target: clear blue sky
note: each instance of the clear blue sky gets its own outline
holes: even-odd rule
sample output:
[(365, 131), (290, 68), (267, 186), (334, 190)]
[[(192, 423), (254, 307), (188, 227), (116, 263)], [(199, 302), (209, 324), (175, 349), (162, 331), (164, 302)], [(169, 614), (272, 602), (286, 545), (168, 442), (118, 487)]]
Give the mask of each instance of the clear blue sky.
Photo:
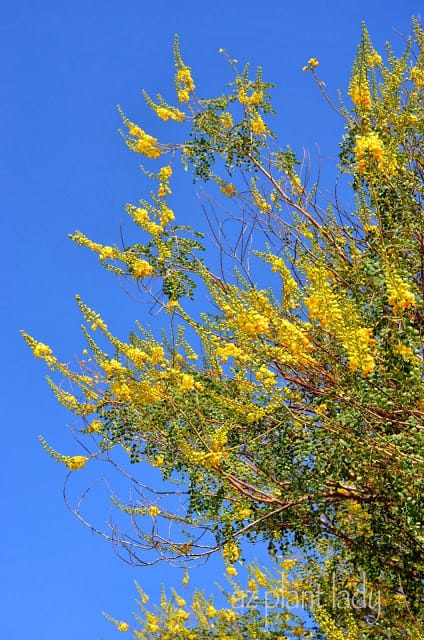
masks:
[[(181, 576), (162, 564), (151, 569), (134, 569), (121, 563), (108, 545), (79, 524), (64, 507), (61, 492), (65, 469), (48, 458), (36, 439), (41, 432), (53, 446), (69, 454), (80, 453), (65, 426), (74, 420), (56, 403), (43, 378), (45, 372), (41, 362), (34, 360), (17, 332), (21, 328), (51, 345), (62, 360), (72, 361), (84, 346), (79, 327), (81, 320), (73, 297), (77, 293), (102, 314), (115, 333), (125, 337), (145, 311), (126, 296), (112, 276), (101, 269), (93, 255), (73, 245), (66, 235), (78, 228), (99, 242), (118, 243), (121, 220), (130, 233), (123, 206), (146, 195), (149, 186), (137, 168), (140, 160), (129, 152), (117, 132), (120, 121), (115, 108), (118, 103), (148, 130), (160, 125), (141, 99), (140, 88), (172, 96), (172, 44), (174, 33), (179, 33), (184, 60), (191, 65), (201, 97), (218, 93), (229, 79), (228, 68), (217, 50), (222, 46), (243, 63), (262, 64), (265, 78), (277, 83), (273, 101), (279, 113), (275, 124), (282, 144), (290, 143), (298, 152), (307, 147), (316, 159), (319, 147), (326, 168), (336, 155), (342, 125), (322, 101), (309, 75), (299, 70), (312, 55), (320, 60), (319, 72), (333, 96), (338, 88), (345, 90), (363, 19), (379, 51), (387, 39), (402, 45), (396, 31), (408, 33), (411, 15), (420, 12), (420, 0), (352, 0), (305, 0), (301, 3), (276, 0), (248, 4), (246, 0), (161, 2), (97, 0), (0, 2), (0, 107), (1, 129), (0, 164), (0, 211), (3, 236), (1, 316), (3, 329), (1, 497), (1, 635), (9, 640), (36, 638), (41, 640), (110, 639), (121, 636), (99, 614), (103, 610), (126, 620), (134, 607), (134, 578), (156, 599), (160, 583), (178, 582)], [(179, 220), (195, 225), (200, 216), (189, 180), (173, 187), (179, 195), (174, 204)], [(214, 567), (193, 576), (191, 581), (210, 584), (217, 576)], [(107, 520), (106, 503), (92, 504), (98, 518)]]

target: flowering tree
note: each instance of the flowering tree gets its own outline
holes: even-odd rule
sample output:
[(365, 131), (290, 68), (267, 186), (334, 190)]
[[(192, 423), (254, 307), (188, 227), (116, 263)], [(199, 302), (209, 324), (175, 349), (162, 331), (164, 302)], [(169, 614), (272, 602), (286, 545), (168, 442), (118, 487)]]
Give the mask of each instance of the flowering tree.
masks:
[[(275, 574), (250, 566), (250, 591), (260, 604), (259, 586), (281, 595), (274, 576), (285, 576), (298, 590), (314, 583), (322, 592), (320, 607), (305, 602), (315, 619), (315, 631), (307, 630), (282, 604), (266, 628), (256, 606), (237, 616), (231, 607), (218, 610), (203, 594), (195, 594), (191, 616), (176, 591), (155, 614), (142, 603), (137, 638), (267, 637), (390, 638), (420, 637), (423, 555), (423, 289), (424, 283), (423, 152), (424, 34), (415, 20), (413, 37), (400, 58), (387, 49), (387, 64), (373, 47), (365, 28), (352, 72), (347, 103), (332, 104), (317, 76), (318, 61), (312, 57), (303, 70), (312, 74), (323, 94), (347, 123), (338, 167), (353, 203), (328, 202), (316, 184), (308, 187), (292, 149), (279, 149), (269, 124), (271, 84), (263, 80), (260, 68), (252, 80), (248, 67), (240, 74), (235, 61), (225, 54), (235, 73), (229, 92), (212, 99), (197, 98), (191, 73), (175, 43), (177, 107), (144, 94), (147, 104), (162, 120), (181, 122), (183, 142), (162, 144), (121, 112), (126, 144), (133, 151), (161, 164), (147, 173), (156, 187), (150, 198), (127, 206), (128, 214), (140, 230), (140, 242), (129, 246), (102, 246), (77, 231), (71, 239), (97, 253), (103, 267), (128, 280), (165, 311), (170, 329), (161, 338), (140, 324), (126, 342), (113, 335), (103, 319), (78, 297), (91, 357), (82, 357), (78, 371), (58, 361), (48, 346), (23, 333), (34, 354), (72, 384), (69, 391), (49, 380), (60, 403), (82, 418), (88, 455), (65, 456), (41, 440), (48, 452), (75, 472), (97, 457), (118, 466), (114, 453), (123, 449), (132, 464), (158, 468), (163, 480), (159, 490), (122, 469), (135, 491), (128, 502), (111, 496), (117, 511), (129, 517), (136, 535), (114, 528), (112, 536), (131, 562), (145, 564), (163, 558), (187, 565), (220, 550), (232, 581), (243, 540), (265, 540), (272, 556), (293, 556), (279, 561)], [(204, 255), (201, 234), (175, 223), (171, 186), (173, 166), (178, 161), (227, 201), (209, 213), (209, 223), (219, 246), (218, 269)], [(378, 592), (380, 607), (335, 607), (334, 588), (350, 595), (361, 586)], [(199, 314), (191, 302), (198, 290), (210, 305)], [(224, 235), (217, 208), (233, 219), (230, 233)], [(230, 606), (243, 589), (233, 582)], [(116, 621), (117, 629), (127, 631), (129, 623)]]

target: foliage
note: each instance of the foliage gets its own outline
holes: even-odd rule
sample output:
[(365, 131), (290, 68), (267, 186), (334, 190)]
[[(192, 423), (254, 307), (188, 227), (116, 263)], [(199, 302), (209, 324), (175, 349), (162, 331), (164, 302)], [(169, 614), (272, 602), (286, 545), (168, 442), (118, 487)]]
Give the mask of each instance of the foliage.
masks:
[[(96, 457), (111, 457), (116, 448), (124, 449), (132, 463), (146, 462), (162, 471), (164, 498), (135, 483), (137, 499), (125, 503), (113, 497), (114, 506), (130, 517), (140, 537), (118, 536), (131, 561), (144, 564), (148, 549), (167, 559), (196, 560), (220, 549), (229, 569), (238, 563), (242, 538), (267, 541), (271, 555), (298, 553), (301, 560), (296, 585), (318, 584), (323, 598), (319, 607), (309, 607), (316, 623), (315, 638), (422, 638), (423, 558), (423, 288), (424, 284), (423, 153), (424, 34), (417, 21), (403, 56), (396, 57), (388, 45), (387, 64), (373, 48), (365, 26), (348, 89), (351, 108), (342, 103), (336, 110), (346, 121), (339, 166), (342, 177), (349, 176), (353, 203), (343, 208), (339, 200), (328, 204), (316, 185), (308, 188), (292, 149), (275, 150), (275, 137), (266, 119), (274, 113), (270, 100), (271, 84), (263, 80), (261, 69), (251, 81), (248, 66), (239, 74), (235, 61), (223, 52), (235, 73), (227, 94), (211, 99), (197, 99), (190, 69), (183, 61), (175, 41), (176, 90), (181, 109), (145, 94), (147, 103), (161, 119), (178, 121), (187, 133), (182, 143), (162, 144), (121, 113), (128, 148), (155, 161), (169, 155), (169, 162), (148, 175), (159, 186), (149, 199), (126, 208), (145, 240), (129, 247), (103, 246), (76, 231), (73, 240), (97, 253), (103, 266), (134, 283), (168, 313), (170, 331), (160, 339), (139, 324), (126, 343), (112, 334), (100, 316), (79, 299), (91, 358), (82, 358), (80, 373), (59, 362), (49, 347), (23, 333), (33, 352), (80, 390), (73, 394), (50, 382), (59, 401), (83, 419), (93, 447), (90, 456), (60, 456), (44, 442), (48, 451), (74, 471)], [(209, 601), (197, 593), (192, 606), (197, 621), (190, 621), (174, 597), (171, 604), (165, 599), (161, 618), (143, 608), (137, 638), (172, 637), (172, 623), (181, 638), (312, 637), (309, 630), (290, 631), (290, 613), (281, 608), (266, 633), (254, 607), (246, 617), (218, 612), (208, 617)], [(220, 273), (209, 267), (199, 233), (177, 225), (170, 205), (173, 164), (178, 156), (196, 180), (210, 181), (226, 197), (238, 231), (220, 241)], [(350, 595), (360, 587), (379, 593), (379, 615), (370, 607), (334, 606), (334, 589)], [(209, 308), (196, 315), (190, 303), (198, 287), (209, 295)], [(318, 61), (312, 57), (304, 68), (325, 92), (316, 72)], [(275, 590), (274, 579), (268, 574), (263, 586)]]

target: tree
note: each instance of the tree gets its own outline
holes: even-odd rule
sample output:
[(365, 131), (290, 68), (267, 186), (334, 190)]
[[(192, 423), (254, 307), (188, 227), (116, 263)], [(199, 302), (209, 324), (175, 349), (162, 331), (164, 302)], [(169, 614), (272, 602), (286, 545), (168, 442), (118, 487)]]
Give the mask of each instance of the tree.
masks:
[[(164, 620), (147, 610), (138, 637), (232, 637), (422, 638), (423, 558), (423, 288), (424, 284), (423, 143), (424, 34), (416, 19), (403, 55), (397, 58), (388, 45), (386, 64), (372, 45), (365, 26), (350, 80), (349, 105), (332, 103), (317, 75), (315, 57), (305, 66), (332, 107), (345, 119), (346, 131), (341, 146), (338, 182), (343, 184), (330, 203), (317, 184), (308, 185), (298, 159), (290, 148), (279, 149), (269, 124), (271, 83), (264, 82), (260, 68), (252, 80), (248, 66), (239, 74), (235, 62), (223, 50), (235, 74), (228, 92), (214, 99), (197, 99), (190, 68), (183, 62), (177, 39), (174, 50), (178, 107), (144, 94), (148, 106), (163, 120), (179, 121), (185, 133), (180, 143), (162, 144), (121, 112), (128, 148), (162, 165), (147, 173), (158, 190), (126, 210), (143, 235), (140, 243), (122, 247), (100, 245), (77, 231), (71, 239), (97, 253), (104, 267), (133, 284), (168, 314), (169, 330), (160, 337), (140, 324), (125, 343), (113, 335), (102, 318), (78, 297), (91, 359), (82, 358), (79, 372), (58, 361), (50, 347), (23, 333), (34, 353), (80, 391), (71, 393), (49, 380), (59, 402), (83, 419), (89, 455), (64, 456), (42, 441), (48, 452), (75, 472), (95, 457), (115, 463), (114, 452), (123, 448), (132, 464), (147, 463), (162, 472), (163, 492), (127, 476), (137, 496), (126, 503), (112, 495), (116, 510), (128, 515), (137, 534), (113, 530), (128, 561), (143, 564), (162, 558), (189, 564), (220, 550), (231, 575), (240, 556), (241, 540), (266, 540), (271, 556), (291, 555), (297, 565), (281, 569), (294, 588), (320, 587), (320, 607), (304, 602), (315, 619), (315, 632), (291, 625), (289, 612), (280, 610), (267, 630), (257, 608), (239, 616), (219, 613), (201, 593), (195, 597), (196, 624), (178, 604), (178, 593), (163, 605)], [(211, 195), (227, 201), (208, 209), (210, 227), (219, 245), (217, 269), (204, 252), (201, 234), (177, 224), (170, 205), (172, 168), (178, 157), (194, 179), (209, 182)], [(379, 594), (379, 606), (350, 606), (353, 595), (368, 589)], [(249, 579), (275, 592), (275, 575), (252, 566)], [(209, 307), (200, 313), (191, 303), (197, 292), (208, 297)], [(218, 207), (233, 220), (230, 233), (224, 234)], [(334, 603), (334, 589), (348, 598), (342, 608)], [(342, 206), (339, 193), (352, 194), (352, 204)], [(122, 632), (128, 623), (115, 622)]]

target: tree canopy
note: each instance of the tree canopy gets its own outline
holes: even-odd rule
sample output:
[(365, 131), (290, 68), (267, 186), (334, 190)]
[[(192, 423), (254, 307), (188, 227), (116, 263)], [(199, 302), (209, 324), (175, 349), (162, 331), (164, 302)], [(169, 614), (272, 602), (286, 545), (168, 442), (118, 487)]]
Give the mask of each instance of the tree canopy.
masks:
[[(163, 597), (161, 612), (153, 613), (143, 592), (137, 638), (281, 638), (422, 638), (424, 457), (423, 452), (423, 298), (424, 276), (423, 153), (424, 33), (415, 19), (412, 34), (399, 58), (388, 44), (385, 59), (375, 50), (365, 27), (351, 74), (348, 96), (334, 104), (317, 74), (318, 60), (312, 57), (302, 70), (312, 75), (324, 97), (345, 121), (333, 198), (307, 179), (308, 170), (289, 147), (280, 147), (272, 130), (271, 84), (263, 79), (262, 70), (238, 69), (236, 61), (223, 51), (235, 75), (232, 83), (218, 98), (198, 98), (190, 67), (183, 61), (177, 38), (174, 49), (177, 106), (144, 93), (145, 101), (161, 120), (181, 123), (181, 141), (164, 143), (142, 129), (120, 109), (125, 142), (132, 151), (145, 157), (153, 190), (136, 204), (127, 204), (127, 212), (140, 231), (139, 243), (105, 246), (76, 231), (71, 239), (97, 254), (102, 266), (129, 282), (158, 309), (162, 309), (163, 334), (140, 322), (125, 341), (115, 336), (99, 314), (78, 297), (88, 349), (74, 369), (56, 359), (50, 347), (23, 333), (35, 356), (44, 360), (56, 376), (48, 381), (60, 403), (82, 419), (85, 455), (64, 456), (42, 439), (44, 448), (73, 473), (96, 458), (118, 465), (122, 450), (135, 468), (158, 469), (158, 476), (124, 470), (134, 492), (128, 502), (112, 495), (113, 506), (131, 522), (131, 529), (115, 529), (112, 536), (129, 562), (143, 564), (165, 559), (188, 566), (220, 550), (232, 588), (228, 607), (218, 610), (200, 591), (195, 595), (190, 614), (178, 592)], [(206, 182), (211, 196), (205, 208), (216, 247), (215, 257), (200, 232), (179, 224), (172, 206), (173, 171), (180, 161), (196, 182)], [(242, 613), (233, 606), (244, 590), (234, 581), (244, 539), (266, 541), (275, 569), (249, 568), (249, 589), (257, 605)], [(302, 603), (313, 619), (308, 627), (290, 611), (290, 597), (265, 621), (261, 588), (280, 596), (282, 576), (293, 593), (307, 592), (311, 584), (322, 593), (319, 608), (308, 599)], [(357, 591), (379, 593), (379, 605), (347, 606)], [(334, 603), (334, 590), (346, 594), (345, 607)], [(121, 632), (129, 629), (128, 623), (114, 621)]]

